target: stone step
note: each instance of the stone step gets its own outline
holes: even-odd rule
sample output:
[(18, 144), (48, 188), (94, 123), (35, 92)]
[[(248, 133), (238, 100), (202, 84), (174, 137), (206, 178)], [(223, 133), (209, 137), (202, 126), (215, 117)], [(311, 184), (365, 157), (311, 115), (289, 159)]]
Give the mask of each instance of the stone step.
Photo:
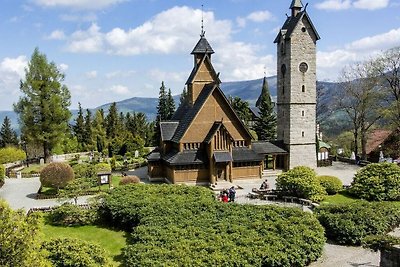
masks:
[(282, 172), (282, 170), (264, 170), (262, 174), (263, 177), (275, 177), (281, 174)]

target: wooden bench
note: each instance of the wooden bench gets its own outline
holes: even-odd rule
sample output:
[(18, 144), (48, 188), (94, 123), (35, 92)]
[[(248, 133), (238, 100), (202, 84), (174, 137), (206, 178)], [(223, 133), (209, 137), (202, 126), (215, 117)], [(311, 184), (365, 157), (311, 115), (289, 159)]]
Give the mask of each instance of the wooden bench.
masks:
[(278, 195), (271, 194), (268, 194), (264, 195), (265, 199), (268, 200), (273, 200), (273, 201), (277, 200), (278, 196)]
[(312, 206), (312, 202), (311, 200), (299, 198), (299, 202), (301, 205), (308, 206)]
[(288, 202), (295, 203), (293, 202), (298, 201), (298, 198), (297, 197), (287, 196), (283, 196), (283, 200), (286, 202)]
[(249, 192), (247, 196), (248, 198), (252, 199), (256, 199), (260, 198), (260, 195), (257, 193), (253, 192)]

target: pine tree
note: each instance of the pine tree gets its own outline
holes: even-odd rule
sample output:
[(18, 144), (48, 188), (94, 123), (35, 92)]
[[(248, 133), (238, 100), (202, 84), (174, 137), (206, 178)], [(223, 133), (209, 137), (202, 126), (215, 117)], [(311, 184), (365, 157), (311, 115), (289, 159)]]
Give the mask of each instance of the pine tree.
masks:
[(118, 122), (119, 120), (117, 107), (115, 102), (111, 104), (111, 105), (109, 108), (108, 113), (105, 120), (106, 122), (106, 128), (107, 138), (112, 139), (116, 137), (117, 136), (118, 128)]
[(84, 136), (85, 126), (83, 112), (81, 105), (81, 103), (78, 103), (78, 115), (76, 119), (75, 120), (75, 124), (73, 127), (74, 133), (77, 139), (78, 145), (80, 150), (83, 150), (85, 141), (84, 140)]
[(179, 107), (187, 105), (189, 103), (188, 100), (188, 93), (186, 89), (186, 88), (185, 86), (181, 94), (180, 98), (180, 102)]
[(93, 148), (93, 133), (92, 124), (92, 120), (91, 115), (92, 117), (91, 111), (88, 109), (86, 109), (86, 113), (84, 123), (84, 138), (83, 138), (86, 149), (87, 150), (92, 150)]
[(40, 144), (42, 147), (45, 161), (47, 162), (55, 146), (60, 143), (64, 135), (69, 129), (68, 123), (71, 116), (69, 109), (70, 103), (70, 93), (67, 87), (61, 83), (64, 81), (64, 74), (60, 72), (57, 66), (54, 62), (48, 62), (46, 55), (39, 52), (38, 48), (36, 48), (25, 71), (25, 78), (20, 83), (20, 88), (22, 95), (19, 100), (14, 106), (14, 110), (19, 116), (22, 134), (30, 141)]
[(4, 119), (2, 126), (0, 130), (0, 147), (5, 147), (10, 145), (14, 146), (18, 146), (18, 140), (16, 132), (11, 128), (11, 122), (7, 115)]
[(255, 105), (260, 109), (259, 116), (256, 120), (254, 127), (254, 129), (257, 134), (259, 140), (272, 140), (276, 138), (276, 115), (274, 111), (274, 106), (271, 100), (270, 94), (266, 77), (264, 77), (262, 92)]
[(106, 146), (106, 130), (104, 126), (104, 113), (102, 109), (96, 111), (95, 116), (93, 120), (93, 136), (95, 137), (96, 141), (96, 147), (98, 152), (104, 152), (104, 150)]
[(167, 97), (167, 120), (170, 120), (175, 112), (175, 104), (171, 91), (171, 89), (169, 89)]
[(239, 97), (235, 96), (237, 97), (231, 98), (233, 97), (229, 97), (230, 103), (232, 107), (237, 115), (242, 121), (245, 125), (248, 125), (248, 122), (251, 120), (251, 116), (249, 104), (248, 102), (243, 100)]
[(159, 99), (157, 109), (157, 121), (162, 121), (167, 120), (168, 114), (169, 110), (168, 112), (167, 96), (166, 89), (164, 83), (165, 82), (162, 82), (159, 93)]

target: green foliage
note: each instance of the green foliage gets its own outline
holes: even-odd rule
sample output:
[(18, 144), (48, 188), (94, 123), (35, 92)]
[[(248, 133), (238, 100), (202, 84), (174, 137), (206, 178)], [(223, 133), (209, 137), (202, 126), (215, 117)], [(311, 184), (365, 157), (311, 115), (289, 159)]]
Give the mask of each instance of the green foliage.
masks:
[(105, 251), (96, 244), (76, 239), (68, 238), (57, 238), (43, 243), (41, 248), (48, 252), (47, 258), (50, 260), (54, 267), (94, 267), (111, 266), (110, 261), (107, 256)]
[(229, 97), (229, 100), (232, 107), (237, 115), (242, 121), (245, 125), (248, 125), (248, 123), (252, 118), (250, 111), (249, 103), (248, 102), (243, 100), (239, 97), (235, 96), (237, 97), (231, 98), (233, 97)]
[(76, 205), (73, 205), (69, 203), (65, 203), (60, 206), (56, 207), (55, 209), (51, 211), (47, 218), (49, 223), (56, 226), (80, 226), (94, 224), (97, 220), (97, 211), (92, 209), (85, 209)]
[(12, 210), (5, 201), (0, 200), (0, 266), (9, 267), (15, 267), (38, 266), (38, 267), (51, 266), (44, 258), (42, 253), (37, 249), (39, 245), (38, 239), (38, 235), (40, 231), (40, 220), (36, 213), (29, 216), (26, 216), (24, 211), (21, 210), (17, 211)]
[(299, 166), (292, 169), (278, 176), (276, 183), (277, 190), (281, 190), (287, 195), (296, 197), (309, 199), (313, 201), (321, 201), (326, 193), (325, 189), (321, 185), (318, 180), (316, 174), (314, 170), (308, 167), (303, 166)]
[(338, 178), (334, 176), (330, 176), (326, 175), (324, 176), (318, 176), (317, 178), (320, 183), (325, 189), (329, 196), (330, 195), (334, 195), (336, 194), (343, 189), (343, 185), (342, 181)]
[(389, 248), (395, 245), (400, 245), (400, 238), (389, 235), (372, 235), (365, 237), (362, 241), (362, 245), (364, 248), (368, 248), (376, 252), (383, 249)]
[(96, 173), (105, 172), (111, 172), (111, 168), (110, 164), (106, 163), (99, 163), (95, 165), (95, 169)]
[(257, 101), (256, 106), (260, 109), (259, 116), (255, 121), (254, 129), (256, 132), (259, 140), (271, 140), (275, 139), (276, 133), (276, 115), (274, 110), (274, 106), (272, 102), (266, 78), (264, 77), (262, 92), (260, 96)]
[(74, 179), (74, 174), (73, 170), (68, 164), (62, 163), (51, 163), (44, 168), (43, 168), (40, 174), (40, 181), (43, 187), (51, 187), (57, 189), (64, 188), (68, 183)]
[(1, 164), (0, 165), (0, 186), (1, 188), (4, 183), (5, 175), (5, 166)]
[(13, 146), (18, 146), (18, 140), (16, 132), (11, 128), (11, 122), (7, 115), (4, 119), (3, 123), (0, 130), (0, 147)]
[[(76, 180), (77, 179), (82, 179), (90, 184), (91, 187), (98, 185), (98, 178), (96, 169), (95, 165), (86, 163), (80, 163), (82, 164), (77, 164), (72, 167), (75, 175)], [(100, 166), (99, 169), (101, 169)]]
[(161, 121), (168, 120), (169, 112), (168, 101), (167, 97), (166, 88), (164, 84), (164, 81), (162, 81), (161, 87), (160, 87), (158, 104), (157, 109), (157, 121)]
[(119, 185), (135, 184), (140, 183), (140, 178), (136, 176), (125, 176), (124, 178), (123, 176), (119, 183)]
[(0, 164), (9, 163), (26, 159), (26, 155), (24, 151), (15, 147), (13, 147), (9, 146), (11, 147), (1, 148), (0, 151)]
[(45, 54), (40, 53), (38, 48), (36, 48), (25, 71), (25, 79), (21, 81), (20, 88), (22, 95), (17, 104), (14, 105), (15, 112), (18, 113), (22, 134), (30, 141), (36, 142), (42, 145), (45, 161), (47, 161), (53, 148), (60, 140), (64, 134), (69, 131), (68, 122), (71, 114), (68, 108), (70, 105), (70, 93), (67, 87), (61, 83), (64, 81), (64, 74), (60, 72), (57, 66), (54, 62), (49, 63)]
[(168, 185), (154, 185), (136, 184), (116, 188), (104, 199), (104, 208), (105, 214), (113, 224), (129, 229), (135, 225), (135, 229), (131, 237), (131, 243), (124, 251), (124, 262), (126, 266), (305, 266), (318, 258), (321, 254), (325, 240), (322, 228), (311, 214), (307, 214), (298, 209), (287, 209), (269, 206), (241, 205), (220, 203), (216, 201), (211, 191), (206, 188)]
[(167, 119), (171, 119), (175, 111), (175, 104), (171, 91), (171, 89), (168, 90), (167, 99), (167, 109), (168, 113), (167, 115)]
[(84, 119), (83, 112), (80, 101), (78, 104), (78, 114), (76, 119), (75, 120), (75, 126), (74, 124), (73, 129), (75, 136), (76, 136), (80, 151), (81, 150), (83, 150), (84, 144)]
[(369, 235), (373, 235), (384, 234), (392, 230), (400, 224), (400, 209), (395, 204), (388, 202), (381, 202), (371, 203), (364, 201), (358, 201), (347, 204), (337, 205), (322, 205), (315, 210), (317, 218), (324, 227), (328, 238), (337, 242), (340, 244), (355, 245), (360, 245), (363, 238)]
[(88, 190), (92, 187), (92, 184), (85, 179), (83, 178), (77, 178), (79, 179), (74, 179), (67, 184), (63, 190), (60, 190), (59, 195), (58, 193), (58, 198), (68, 200), (72, 198), (74, 202), (76, 206), (78, 202), (78, 197), (86, 194)]
[(351, 193), (360, 198), (372, 201), (395, 200), (400, 200), (400, 167), (395, 164), (389, 163), (377, 163), (373, 164), (370, 164), (363, 168), (357, 172), (352, 183), (351, 189)]

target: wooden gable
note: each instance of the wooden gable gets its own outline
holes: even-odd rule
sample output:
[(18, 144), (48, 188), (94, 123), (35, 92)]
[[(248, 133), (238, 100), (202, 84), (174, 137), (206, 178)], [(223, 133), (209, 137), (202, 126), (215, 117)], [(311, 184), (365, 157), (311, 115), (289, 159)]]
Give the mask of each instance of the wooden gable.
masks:
[(250, 143), (251, 141), (251, 135), (234, 112), (228, 101), (220, 89), (216, 87), (206, 100), (199, 111), (196, 115), (184, 134), (181, 140), (182, 143), (193, 142), (203, 142), (213, 126), (215, 122), (221, 122), (229, 133), (233, 140), (244, 140)]

